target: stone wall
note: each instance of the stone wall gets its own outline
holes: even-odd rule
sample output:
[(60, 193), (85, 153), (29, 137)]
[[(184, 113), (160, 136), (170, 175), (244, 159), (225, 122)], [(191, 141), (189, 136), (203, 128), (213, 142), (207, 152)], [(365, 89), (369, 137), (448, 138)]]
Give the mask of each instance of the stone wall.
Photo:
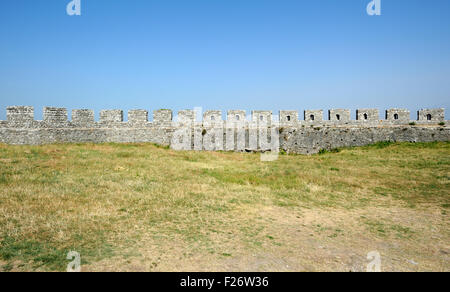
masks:
[(289, 153), (313, 154), (318, 152), (323, 149), (329, 150), (342, 147), (363, 146), (385, 141), (398, 142), (422, 142), (445, 141), (450, 141), (450, 128), (438, 126), (419, 127), (415, 126), (395, 126), (391, 127), (354, 127), (340, 128), (336, 127), (310, 128), (292, 128), (286, 129), (282, 132), (280, 137), (282, 148)]
[(48, 107), (44, 108), (43, 121), (34, 120), (34, 109), (30, 107), (7, 107), (7, 121), (0, 121), (0, 143), (15, 144), (81, 143), (86, 142), (98, 143), (111, 142), (125, 143), (132, 142), (147, 142), (173, 146), (181, 150), (267, 151), (273, 149), (274, 144), (288, 152), (307, 154), (316, 153), (322, 149), (352, 146), (361, 146), (381, 141), (402, 141), (417, 142), (450, 141), (450, 130), (448, 121), (444, 121), (444, 109), (426, 109), (418, 111), (416, 120), (411, 120), (409, 111), (405, 109), (388, 109), (385, 113), (385, 119), (381, 120), (377, 109), (358, 109), (356, 115), (358, 120), (351, 120), (349, 110), (341, 109), (328, 110), (328, 120), (323, 119), (323, 110), (314, 110), (304, 111), (304, 120), (299, 120), (298, 110), (280, 110), (278, 119), (274, 121), (271, 111), (252, 111), (250, 121), (246, 117), (246, 112), (242, 110), (228, 110), (226, 122), (222, 120), (222, 112), (214, 110), (204, 112), (202, 121), (196, 121), (196, 113), (192, 110), (178, 111), (178, 119), (174, 121), (172, 110), (154, 110), (153, 121), (149, 122), (149, 112), (145, 110), (129, 110), (128, 121), (124, 123), (124, 114), (122, 110), (104, 110), (100, 112), (100, 119), (97, 123), (94, 119), (94, 111), (86, 109), (72, 110), (72, 121), (68, 120), (68, 109)]

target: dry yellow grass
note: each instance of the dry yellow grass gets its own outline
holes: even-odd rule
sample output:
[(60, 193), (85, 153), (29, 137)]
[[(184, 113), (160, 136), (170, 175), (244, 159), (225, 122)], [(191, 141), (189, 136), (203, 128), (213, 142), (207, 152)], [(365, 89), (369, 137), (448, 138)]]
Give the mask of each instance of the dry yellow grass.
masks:
[(67, 264), (66, 255), (71, 249), (81, 253), (83, 271), (365, 271), (367, 253), (375, 250), (381, 253), (383, 271), (450, 271), (449, 265), (450, 147), (450, 143), (410, 144), (382, 144), (311, 156), (281, 156), (276, 162), (261, 162), (258, 154), (190, 152), (178, 152), (147, 144), (130, 144), (19, 146), (0, 145), (0, 271), (64, 271)]

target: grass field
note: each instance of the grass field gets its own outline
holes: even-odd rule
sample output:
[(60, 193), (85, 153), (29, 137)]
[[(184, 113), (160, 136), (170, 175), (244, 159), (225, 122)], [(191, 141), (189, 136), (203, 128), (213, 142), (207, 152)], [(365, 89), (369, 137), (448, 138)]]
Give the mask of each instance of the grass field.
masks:
[(380, 143), (376, 145), (310, 156), (282, 155), (275, 162), (261, 162), (259, 154), (192, 152), (177, 152), (150, 144), (90, 144), (34, 146), (0, 146), (0, 271), (66, 271), (67, 253), (73, 250), (81, 253), (82, 271), (364, 271), (368, 262), (366, 253), (377, 250), (381, 255), (382, 271), (449, 271), (450, 235), (449, 215), (450, 199), (450, 143), (408, 144)]

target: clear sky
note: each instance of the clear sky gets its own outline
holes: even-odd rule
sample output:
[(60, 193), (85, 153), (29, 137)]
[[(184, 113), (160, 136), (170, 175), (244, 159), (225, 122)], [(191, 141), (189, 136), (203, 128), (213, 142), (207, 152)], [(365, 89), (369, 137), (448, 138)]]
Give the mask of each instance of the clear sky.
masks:
[(384, 108), (401, 107), (410, 109), (414, 118), (416, 109), (431, 107), (445, 107), (450, 118), (450, 0), (381, 0), (382, 16), (368, 16), (365, 9), (370, 0), (82, 0), (82, 16), (67, 16), (65, 7), (71, 0), (2, 0), (0, 6), (0, 119), (5, 119), (7, 105), (31, 105), (35, 107), (36, 118), (42, 118), (42, 106), (95, 109), (97, 118), (99, 109), (149, 109), (169, 108), (176, 111), (200, 106), (206, 109), (244, 109), (285, 110), (348, 108), (354, 110), (359, 107), (379, 108), (382, 116)]

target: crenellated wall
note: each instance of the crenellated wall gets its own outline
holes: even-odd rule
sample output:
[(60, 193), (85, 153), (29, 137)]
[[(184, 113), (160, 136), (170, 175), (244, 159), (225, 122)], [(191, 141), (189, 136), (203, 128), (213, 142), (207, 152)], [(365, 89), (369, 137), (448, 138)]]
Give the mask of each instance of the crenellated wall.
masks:
[[(299, 121), (299, 112), (294, 110), (281, 110), (276, 121), (273, 117), (271, 111), (252, 111), (250, 121), (246, 116), (246, 112), (242, 110), (231, 110), (227, 112), (227, 118), (223, 122), (221, 110), (210, 110), (203, 112), (203, 121), (196, 121), (196, 113), (192, 110), (179, 111), (177, 120), (173, 120), (173, 111), (165, 109), (153, 111), (153, 121), (149, 122), (149, 110), (129, 110), (128, 121), (124, 123), (124, 112), (120, 110), (101, 110), (98, 123), (94, 118), (94, 111), (87, 109), (72, 110), (72, 120), (68, 121), (68, 110), (64, 108), (44, 107), (42, 122), (35, 120), (33, 107), (17, 106), (7, 108), (7, 121), (0, 121), (0, 143), (13, 144), (35, 144), (91, 142), (95, 143), (112, 142), (124, 143), (131, 142), (148, 142), (169, 145), (179, 144), (185, 150), (267, 151), (275, 141), (286, 151), (296, 153), (315, 153), (322, 149), (350, 146), (360, 146), (382, 141), (408, 141), (413, 142), (450, 141), (450, 128), (444, 118), (444, 109), (424, 109), (417, 112), (417, 120), (410, 120), (410, 111), (403, 109), (389, 109), (385, 111), (384, 119), (380, 119), (379, 109), (357, 109), (355, 121), (350, 118), (350, 110), (342, 109), (332, 109), (328, 111), (328, 119), (324, 120), (324, 110), (306, 110), (303, 114), (303, 119)], [(277, 142), (271, 138), (279, 136)]]

